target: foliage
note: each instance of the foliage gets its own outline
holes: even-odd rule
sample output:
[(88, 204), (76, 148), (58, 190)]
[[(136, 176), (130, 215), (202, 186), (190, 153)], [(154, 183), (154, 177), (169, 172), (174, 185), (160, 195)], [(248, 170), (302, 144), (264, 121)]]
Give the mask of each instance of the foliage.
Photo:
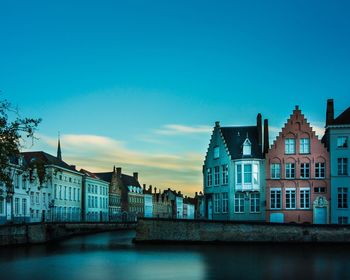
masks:
[(27, 139), (34, 140), (34, 134), (36, 131), (37, 127), (41, 121), (41, 119), (26, 118), (22, 118), (19, 114), (18, 109), (14, 107), (6, 100), (0, 100), (0, 181), (5, 183), (6, 186), (9, 192), (13, 189), (11, 175), (8, 168), (12, 162), (16, 162), (19, 157), (20, 150), (23, 146), (23, 142)]

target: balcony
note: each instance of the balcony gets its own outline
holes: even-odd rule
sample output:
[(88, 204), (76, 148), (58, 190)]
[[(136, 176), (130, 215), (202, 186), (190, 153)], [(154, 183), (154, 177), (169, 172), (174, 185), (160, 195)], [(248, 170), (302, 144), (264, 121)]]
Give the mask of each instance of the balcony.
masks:
[(260, 185), (256, 184), (236, 184), (235, 187), (235, 191), (244, 191), (242, 192), (249, 191), (260, 191)]

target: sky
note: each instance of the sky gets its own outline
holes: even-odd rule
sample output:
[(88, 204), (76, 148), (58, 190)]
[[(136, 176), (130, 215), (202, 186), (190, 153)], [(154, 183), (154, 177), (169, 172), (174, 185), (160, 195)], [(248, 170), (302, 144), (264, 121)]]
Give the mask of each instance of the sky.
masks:
[(140, 182), (162, 189), (170, 187), (191, 195), (202, 190), (202, 167), (214, 122), (219, 120), (222, 126), (239, 125), (255, 125), (258, 112), (269, 119), (272, 140), (284, 124), (295, 106), (299, 105), (306, 117), (319, 135), (323, 133), (327, 98), (334, 98), (336, 116), (350, 105), (350, 1), (297, 0), (289, 1), (168, 0), (90, 1), (34, 1), (0, 0), (0, 99), (7, 99), (19, 108), (22, 115), (42, 119), (34, 146), (27, 146), (25, 150), (43, 150), (52, 154), (56, 154), (57, 136), (60, 131), (63, 157), (67, 162), (92, 171), (110, 171), (114, 166), (121, 166), (127, 175), (138, 170)]

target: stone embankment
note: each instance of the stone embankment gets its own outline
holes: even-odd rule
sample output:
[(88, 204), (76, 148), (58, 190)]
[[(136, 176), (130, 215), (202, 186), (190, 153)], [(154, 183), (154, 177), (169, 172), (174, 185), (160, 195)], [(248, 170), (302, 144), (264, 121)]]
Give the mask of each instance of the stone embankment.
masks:
[(148, 219), (140, 219), (137, 225), (135, 242), (138, 243), (230, 243), (330, 243), (350, 243), (350, 226), (326, 225), (308, 225), (286, 224), (275, 224), (242, 222), (229, 222), (188, 220)]
[(88, 234), (107, 231), (114, 231), (126, 229), (135, 229), (137, 223), (35, 223), (31, 224), (24, 224), (2, 225), (0, 227), (0, 246), (16, 245), (35, 244), (43, 243), (57, 240), (77, 235)]

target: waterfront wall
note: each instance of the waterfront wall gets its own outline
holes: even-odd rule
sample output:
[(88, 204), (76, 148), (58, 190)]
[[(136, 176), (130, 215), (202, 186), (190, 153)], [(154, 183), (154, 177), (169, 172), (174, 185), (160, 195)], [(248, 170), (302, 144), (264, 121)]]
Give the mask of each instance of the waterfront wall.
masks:
[(254, 223), (246, 222), (225, 222), (211, 221), (155, 219), (140, 219), (137, 226), (135, 242), (139, 243), (158, 242), (200, 243), (231, 242), (281, 243), (350, 243), (350, 226), (328, 225), (314, 225), (282, 224)]
[(125, 229), (134, 229), (136, 225), (135, 223), (36, 223), (32, 224), (28, 224), (0, 225), (0, 246), (16, 245), (35, 244), (53, 241), (76, 235), (87, 234), (108, 231), (113, 231)]

